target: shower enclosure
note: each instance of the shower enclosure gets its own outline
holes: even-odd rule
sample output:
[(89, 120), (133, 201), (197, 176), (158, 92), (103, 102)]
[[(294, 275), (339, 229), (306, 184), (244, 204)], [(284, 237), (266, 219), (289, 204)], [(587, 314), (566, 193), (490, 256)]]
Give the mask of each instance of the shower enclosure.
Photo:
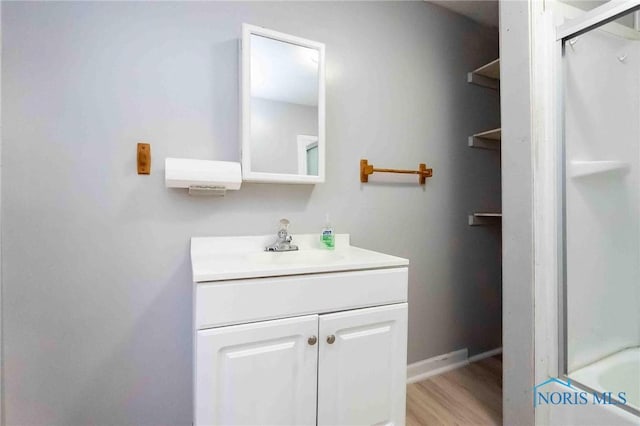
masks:
[(571, 29), (559, 32), (559, 41), (562, 45), (562, 116), (563, 138), (561, 159), (562, 241), (561, 290), (560, 371), (577, 386), (585, 390), (611, 396), (610, 403), (640, 416), (640, 37), (637, 7), (627, 2), (628, 7), (615, 10), (610, 6), (607, 12)]

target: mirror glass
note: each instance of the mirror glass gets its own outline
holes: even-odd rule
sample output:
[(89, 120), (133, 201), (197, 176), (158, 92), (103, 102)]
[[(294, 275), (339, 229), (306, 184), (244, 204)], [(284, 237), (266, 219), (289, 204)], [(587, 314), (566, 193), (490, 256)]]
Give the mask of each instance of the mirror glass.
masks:
[[(322, 68), (323, 50), (309, 45), (315, 43), (304, 40), (297, 42), (295, 37), (282, 35), (278, 33), (260, 34), (254, 28), (248, 35), (250, 48), (248, 54), (249, 70), (244, 70), (248, 78), (243, 81), (243, 101), (248, 104), (248, 109), (243, 109), (243, 121), (249, 121), (243, 124), (243, 173), (245, 180), (283, 182), (317, 183), (324, 180), (323, 138), (321, 134), (321, 108), (323, 101)], [(271, 30), (259, 29), (263, 33)]]

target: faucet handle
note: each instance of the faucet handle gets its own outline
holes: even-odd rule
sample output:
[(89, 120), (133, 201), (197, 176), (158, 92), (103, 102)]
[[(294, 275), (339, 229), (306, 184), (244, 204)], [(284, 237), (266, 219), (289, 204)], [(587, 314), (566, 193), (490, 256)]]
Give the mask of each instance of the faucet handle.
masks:
[(284, 218), (280, 220), (280, 231), (285, 231), (288, 235), (288, 227), (290, 223), (290, 222), (288, 219)]

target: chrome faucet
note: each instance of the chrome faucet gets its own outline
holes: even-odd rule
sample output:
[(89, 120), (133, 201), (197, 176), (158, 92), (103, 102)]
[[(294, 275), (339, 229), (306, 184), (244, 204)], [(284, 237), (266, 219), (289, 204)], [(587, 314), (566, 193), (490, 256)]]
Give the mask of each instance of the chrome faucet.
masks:
[(288, 232), (288, 226), (290, 222), (286, 219), (280, 219), (280, 228), (278, 232), (276, 241), (272, 244), (265, 247), (265, 251), (276, 252), (294, 251), (298, 250), (298, 246), (291, 244), (292, 237)]

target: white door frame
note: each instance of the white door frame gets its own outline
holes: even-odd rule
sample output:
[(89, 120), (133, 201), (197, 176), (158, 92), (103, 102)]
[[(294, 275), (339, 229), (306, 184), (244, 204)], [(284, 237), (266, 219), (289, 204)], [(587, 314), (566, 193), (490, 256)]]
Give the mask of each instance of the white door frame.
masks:
[[(4, 361), (3, 357), (4, 351), (4, 347), (2, 321), (2, 295), (3, 291), (2, 280), (2, 244), (1, 221), (1, 192), (2, 185), (0, 180), (0, 425), (5, 425), (4, 412)], [(2, 150), (2, 122), (1, 101), (0, 104), (0, 174), (1, 176), (2, 164), (1, 154)], [(1, 78), (2, 70), (2, 66), (1, 62), (2, 54), (2, 33), (0, 30), (0, 101), (2, 98)], [(0, 7), (0, 23), (2, 20), (2, 7)]]

